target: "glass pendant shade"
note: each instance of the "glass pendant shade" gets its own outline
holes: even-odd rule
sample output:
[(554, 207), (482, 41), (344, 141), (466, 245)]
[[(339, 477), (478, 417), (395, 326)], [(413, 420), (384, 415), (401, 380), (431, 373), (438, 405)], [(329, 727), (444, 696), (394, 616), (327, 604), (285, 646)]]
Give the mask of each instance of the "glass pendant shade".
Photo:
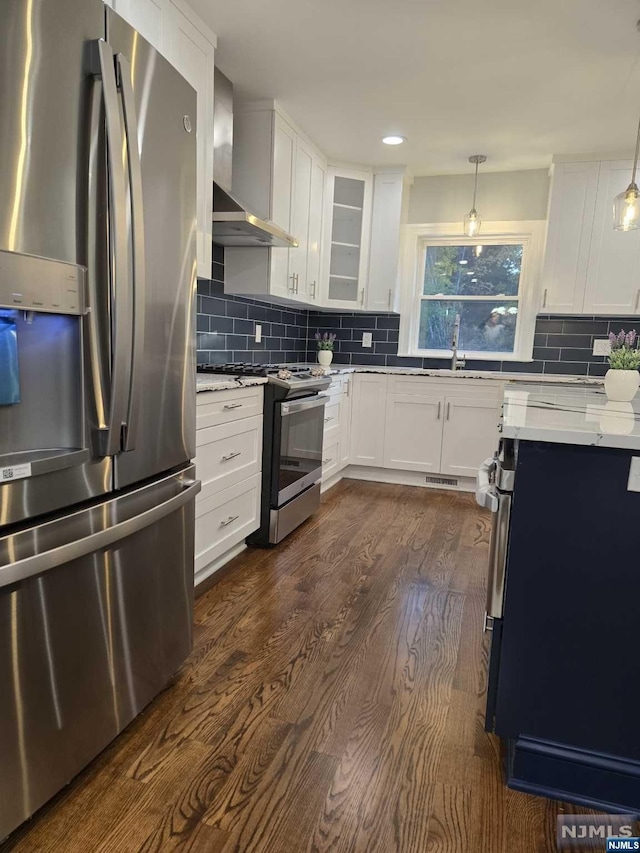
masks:
[(479, 233), (482, 220), (475, 209), (473, 209), (464, 217), (464, 234), (469, 237), (474, 237)]
[(618, 195), (614, 200), (614, 229), (618, 231), (628, 231), (640, 229), (640, 191), (633, 181), (626, 190)]

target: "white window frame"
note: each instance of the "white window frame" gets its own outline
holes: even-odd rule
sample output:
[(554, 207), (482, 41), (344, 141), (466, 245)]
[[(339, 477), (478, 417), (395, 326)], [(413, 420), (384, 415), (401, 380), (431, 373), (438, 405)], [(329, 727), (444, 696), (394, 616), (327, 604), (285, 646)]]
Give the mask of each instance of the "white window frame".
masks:
[[(479, 243), (492, 244), (523, 244), (523, 254), (517, 303), (519, 308), (513, 352), (460, 351), (460, 355), (472, 360), (509, 361), (531, 362), (532, 357), (536, 317), (540, 302), (540, 285), (546, 226), (545, 220), (483, 222), (480, 238), (469, 238), (461, 234), (461, 223), (404, 225), (402, 231), (400, 278), (400, 312), (401, 313), (398, 356), (446, 359), (452, 355), (452, 350), (418, 349), (419, 309), (423, 294), (426, 248), (430, 245), (475, 245)], [(487, 297), (474, 297), (486, 301)]]

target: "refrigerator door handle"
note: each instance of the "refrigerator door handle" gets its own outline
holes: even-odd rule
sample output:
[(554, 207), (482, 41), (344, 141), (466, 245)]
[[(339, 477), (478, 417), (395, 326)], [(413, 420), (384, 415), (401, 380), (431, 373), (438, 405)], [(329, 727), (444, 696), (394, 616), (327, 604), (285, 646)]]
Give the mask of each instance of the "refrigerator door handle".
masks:
[(101, 451), (106, 457), (115, 455), (121, 450), (121, 440), (130, 383), (132, 331), (128, 252), (127, 205), (127, 190), (122, 154), (124, 139), (115, 69), (115, 60), (111, 46), (101, 38), (97, 45), (105, 111), (110, 199), (110, 269), (112, 302), (113, 308), (111, 373), (111, 396), (107, 426), (104, 435)]
[[(100, 139), (100, 131), (102, 122), (103, 88), (101, 79), (97, 75), (93, 81), (91, 95), (88, 191), (89, 213), (88, 231), (87, 288), (88, 313), (87, 318), (88, 346), (91, 369), (91, 380), (93, 389), (98, 430), (100, 436), (106, 435), (108, 429), (107, 422), (107, 413), (109, 406), (107, 391), (109, 375), (109, 365), (102, 346), (99, 324), (98, 261), (99, 252), (98, 243), (100, 230), (97, 226), (99, 186), (101, 170), (100, 156), (101, 152)], [(104, 446), (99, 451), (104, 452)]]
[(126, 537), (136, 533), (167, 517), (195, 498), (201, 488), (200, 481), (185, 478), (182, 483), (183, 487), (178, 493), (164, 502), (123, 521), (106, 527), (89, 535), (42, 552), (34, 554), (0, 568), (0, 588), (10, 585), (105, 548)]
[(135, 449), (138, 432), (141, 390), (141, 374), (144, 351), (145, 312), (146, 299), (145, 286), (146, 282), (145, 261), (144, 213), (141, 164), (138, 137), (138, 125), (132, 81), (131, 67), (128, 59), (122, 54), (118, 54), (116, 59), (123, 106), (124, 124), (127, 142), (129, 183), (131, 204), (131, 224), (133, 255), (133, 337), (130, 386), (122, 448), (123, 452)]

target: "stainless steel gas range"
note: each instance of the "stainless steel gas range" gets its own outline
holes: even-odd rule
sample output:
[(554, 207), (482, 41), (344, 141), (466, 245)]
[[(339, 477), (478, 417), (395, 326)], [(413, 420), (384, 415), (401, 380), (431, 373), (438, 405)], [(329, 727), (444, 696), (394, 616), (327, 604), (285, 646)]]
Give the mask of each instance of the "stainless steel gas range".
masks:
[(304, 521), (319, 507), (323, 441), (325, 396), (320, 394), (330, 386), (330, 379), (321, 368), (310, 368), (297, 365), (250, 365), (239, 363), (222, 365), (199, 366), (198, 371), (240, 376), (266, 376), (264, 408), (261, 520), (259, 529), (247, 539), (248, 544), (265, 547), (277, 544)]

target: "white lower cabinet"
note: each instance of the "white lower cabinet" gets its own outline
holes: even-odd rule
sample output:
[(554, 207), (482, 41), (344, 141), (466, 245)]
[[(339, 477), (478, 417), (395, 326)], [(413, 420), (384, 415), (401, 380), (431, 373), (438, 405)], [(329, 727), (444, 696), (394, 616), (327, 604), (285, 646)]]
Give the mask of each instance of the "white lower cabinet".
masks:
[(383, 374), (357, 374), (355, 378), (352, 405), (352, 433), (350, 459), (351, 464), (382, 467), (384, 459), (385, 422), (387, 387), (387, 376)]
[[(499, 381), (448, 380), (416, 375), (358, 374), (351, 378), (354, 384), (353, 409), (350, 421), (350, 441), (349, 462), (352, 467), (351, 476), (357, 476), (358, 467), (453, 477), (460, 480), (474, 478), (482, 461), (494, 453), (498, 444), (498, 424), (502, 386)], [(398, 472), (394, 481), (402, 482), (402, 475)]]
[(242, 541), (259, 527), (261, 475), (257, 474), (250, 478), (219, 492), (214, 492), (207, 497), (196, 502), (195, 564), (196, 582), (201, 579), (204, 572), (212, 563)]
[(445, 403), (444, 397), (434, 395), (388, 394), (386, 401), (385, 432), (383, 458), (383, 467), (404, 470), (428, 472), (439, 472), (442, 446), (442, 416)]
[(326, 392), (328, 398), (325, 409), (322, 463), (322, 480), (323, 488), (337, 481), (336, 476), (348, 465), (351, 412), (351, 383), (352, 377), (348, 375), (338, 375), (333, 378), (330, 388)]
[(196, 472), (202, 484), (202, 489), (196, 500), (196, 527), (195, 582), (199, 583), (213, 573), (231, 557), (247, 536), (260, 526), (260, 509), (263, 418), (263, 389), (259, 387), (247, 387), (223, 391), (201, 392), (197, 395)]
[(444, 421), (440, 473), (460, 477), (475, 477), (480, 464), (485, 459), (493, 455), (497, 448), (498, 434), (497, 426), (499, 414), (495, 399), (486, 400), (462, 397), (447, 397), (444, 406)]

